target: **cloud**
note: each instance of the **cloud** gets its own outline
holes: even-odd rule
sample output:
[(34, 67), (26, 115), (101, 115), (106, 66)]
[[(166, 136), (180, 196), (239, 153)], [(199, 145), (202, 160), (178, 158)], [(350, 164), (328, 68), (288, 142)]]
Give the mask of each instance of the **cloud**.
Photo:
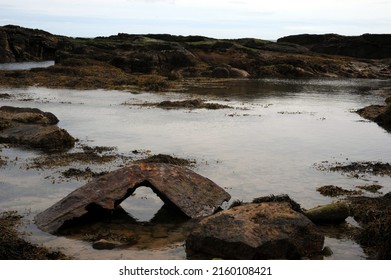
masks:
[(167, 33), (187, 35), (194, 34), (216, 37), (234, 38), (241, 37), (257, 37), (273, 39), (286, 35), (308, 32), (315, 33), (339, 33), (347, 35), (351, 34), (374, 33), (389, 33), (387, 27), (391, 26), (391, 1), (379, 0), (330, 0), (326, 1), (300, 0), (293, 1), (289, 0), (213, 0), (101, 0), (42, 0), (32, 1), (14, 0), (0, 5), (0, 22), (4, 25), (10, 23), (35, 28), (44, 29), (56, 34), (84, 36), (105, 35), (115, 34), (119, 32), (134, 33)]

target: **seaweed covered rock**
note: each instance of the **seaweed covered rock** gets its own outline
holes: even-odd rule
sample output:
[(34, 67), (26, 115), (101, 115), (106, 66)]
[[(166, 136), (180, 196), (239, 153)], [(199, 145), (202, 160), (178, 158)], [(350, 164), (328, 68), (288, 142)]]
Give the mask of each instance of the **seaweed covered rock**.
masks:
[(189, 235), (186, 241), (186, 248), (189, 256), (195, 253), (201, 253), (215, 257), (227, 259), (298, 259), (312, 256), (320, 253), (323, 247), (324, 240), (324, 236), (318, 232), (315, 225), (304, 215), (292, 209), (291, 205), (287, 202), (264, 202), (240, 205), (208, 217), (202, 220)]
[(346, 218), (350, 216), (350, 211), (349, 207), (346, 203), (342, 202), (337, 202), (324, 205), (320, 206), (304, 211), (304, 214), (313, 222), (317, 224), (325, 223), (332, 224), (336, 224), (344, 222)]
[(377, 197), (349, 197), (348, 199), (354, 219), (360, 224), (361, 228), (359, 233), (355, 239), (363, 248), (368, 255), (370, 259), (384, 259), (388, 260), (391, 259), (391, 193), (388, 193), (383, 196)]

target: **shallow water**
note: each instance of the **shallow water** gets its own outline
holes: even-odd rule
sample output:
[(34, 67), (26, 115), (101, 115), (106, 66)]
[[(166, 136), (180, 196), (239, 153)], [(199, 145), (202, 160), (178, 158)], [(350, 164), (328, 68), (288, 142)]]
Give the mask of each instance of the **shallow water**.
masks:
[(41, 61), (39, 62), (29, 62), (9, 63), (1, 63), (0, 66), (0, 70), (29, 70), (35, 68), (45, 68), (51, 66), (52, 66), (56, 63), (53, 61)]
[[(391, 82), (374, 80), (272, 80), (222, 82), (216, 85), (203, 85), (204, 88), (193, 87), (181, 93), (153, 93), (132, 94), (128, 92), (96, 90), (85, 91), (38, 88), (0, 88), (0, 93), (9, 93), (13, 98), (0, 100), (1, 104), (24, 107), (34, 107), (53, 113), (62, 121), (58, 124), (83, 143), (93, 146), (115, 146), (121, 154), (134, 156), (131, 150), (149, 151), (153, 154), (168, 154), (196, 160), (195, 171), (209, 178), (228, 191), (234, 200), (251, 201), (254, 197), (286, 193), (306, 209), (335, 200), (320, 195), (315, 188), (331, 184), (354, 190), (354, 186), (375, 183), (384, 186), (382, 193), (391, 191), (390, 177), (370, 176), (355, 178), (341, 174), (318, 170), (314, 165), (325, 161), (347, 163), (358, 161), (374, 161), (391, 162), (391, 150), (389, 146), (391, 135), (374, 123), (365, 121), (353, 111), (371, 104), (382, 104), (384, 100), (383, 90), (391, 87)], [(58, 174), (58, 170), (46, 170), (26, 169), (24, 164), (41, 153), (19, 149), (2, 147), (1, 155), (9, 158), (8, 164), (0, 168), (0, 210), (30, 210), (30, 218), (51, 205), (84, 183), (84, 180), (52, 181)], [(137, 259), (186, 258), (182, 241), (156, 248), (98, 251), (92, 249), (90, 243), (63, 237), (54, 237), (41, 232), (33, 225), (29, 225), (33, 240), (49, 246), (63, 247), (66, 252), (82, 259), (113, 259), (122, 258)], [(149, 221), (163, 204), (149, 189), (142, 188), (121, 204), (128, 213), (138, 220)], [(186, 109), (168, 110), (137, 105), (146, 102), (157, 102), (165, 100), (180, 100), (189, 98), (201, 98), (213, 102), (229, 105), (235, 109), (205, 110), (190, 110)], [(329, 258), (342, 259), (355, 259), (366, 258), (362, 249), (351, 240), (328, 237), (325, 244), (331, 247), (335, 254)], [(118, 167), (113, 164), (94, 168), (113, 170)]]

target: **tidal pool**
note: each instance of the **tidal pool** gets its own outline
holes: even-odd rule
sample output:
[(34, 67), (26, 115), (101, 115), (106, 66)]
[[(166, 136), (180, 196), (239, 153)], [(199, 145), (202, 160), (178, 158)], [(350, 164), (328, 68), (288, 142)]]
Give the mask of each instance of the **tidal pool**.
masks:
[[(193, 170), (215, 182), (231, 194), (233, 200), (251, 201), (253, 198), (273, 194), (287, 194), (304, 208), (309, 208), (338, 199), (321, 196), (316, 190), (317, 186), (332, 185), (355, 190), (355, 186), (375, 183), (383, 186), (382, 193), (391, 191), (391, 178), (378, 176), (350, 177), (339, 173), (320, 170), (315, 166), (323, 162), (334, 163), (348, 163), (358, 161), (372, 161), (391, 162), (391, 135), (374, 123), (364, 120), (353, 111), (371, 104), (382, 104), (385, 98), (384, 93), (391, 88), (391, 82), (378, 80), (294, 80), (266, 79), (249, 81), (241, 80), (191, 86), (178, 92), (164, 93), (143, 93), (135, 94), (119, 91), (52, 89), (35, 87), (21, 88), (0, 88), (0, 94), (7, 93), (12, 98), (0, 100), (0, 104), (21, 107), (33, 107), (54, 113), (60, 120), (59, 125), (86, 145), (116, 147), (119, 154), (137, 158), (133, 150), (141, 151), (145, 154), (167, 154), (196, 161)], [(1, 156), (7, 159), (7, 164), (0, 168), (0, 210), (20, 210), (31, 222), (34, 216), (85, 183), (87, 180), (58, 180), (60, 169), (52, 168), (42, 169), (26, 168), (29, 162), (43, 153), (4, 145), (0, 147)], [(90, 243), (74, 237), (60, 237), (49, 235), (38, 230), (33, 223), (28, 223), (26, 230), (32, 233), (29, 238), (35, 242), (61, 249), (75, 258), (90, 259), (186, 259), (184, 243), (179, 232), (187, 229), (186, 225), (167, 229), (164, 225), (152, 233), (148, 230), (140, 235), (156, 235), (156, 231), (174, 232), (168, 242), (158, 234), (156, 246), (138, 246), (121, 249), (97, 251), (92, 248)], [(125, 211), (135, 220), (147, 222), (153, 218), (163, 204), (158, 197), (147, 188), (139, 188), (136, 193), (121, 204)], [(172, 100), (182, 100), (195, 98), (231, 106), (231, 109), (208, 110), (204, 109), (175, 109), (167, 110), (140, 104)], [(362, 248), (351, 240), (328, 235), (325, 242), (334, 252), (330, 259), (359, 259), (366, 258)], [(118, 163), (98, 166), (90, 165), (90, 169), (109, 171), (118, 168)]]

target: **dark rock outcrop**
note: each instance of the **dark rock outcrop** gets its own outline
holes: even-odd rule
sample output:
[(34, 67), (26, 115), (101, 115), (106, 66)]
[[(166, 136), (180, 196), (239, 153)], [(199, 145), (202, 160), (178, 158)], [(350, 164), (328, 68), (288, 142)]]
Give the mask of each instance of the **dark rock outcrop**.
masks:
[(348, 56), (357, 58), (376, 59), (391, 58), (391, 34), (364, 34), (360, 36), (343, 36), (335, 34), (316, 35), (310, 34), (302, 34), (300, 35), (294, 35), (281, 38), (276, 42), (283, 43), (294, 43), (305, 47), (314, 52), (327, 54)]
[(81, 217), (86, 214), (92, 209), (97, 209), (114, 210), (120, 203), (131, 195), (138, 187), (143, 186), (149, 187), (166, 203), (170, 205), (174, 205), (186, 215), (191, 218), (201, 217), (213, 214), (220, 206), (225, 201), (230, 200), (230, 195), (212, 181), (186, 168), (169, 164), (157, 163), (140, 163), (117, 170), (100, 177), (90, 182), (76, 190), (46, 210), (38, 214), (35, 219), (37, 226), (41, 229), (50, 233), (56, 233), (65, 223)]
[(375, 122), (380, 126), (387, 130), (387, 131), (391, 132), (391, 102), (390, 97), (385, 100), (385, 105), (371, 105), (361, 109), (357, 110), (357, 113), (362, 117), (370, 120)]
[(307, 217), (300, 213), (293, 210), (288, 202), (266, 202), (257, 204), (255, 203), (237, 206), (231, 209), (222, 211), (216, 214), (203, 219), (190, 234), (186, 241), (186, 247), (188, 254), (200, 252), (212, 256), (227, 259), (297, 259), (319, 254), (323, 248), (324, 236), (319, 233), (314, 225)]
[(56, 36), (44, 31), (35, 29), (30, 29), (12, 25), (2, 26), (0, 30), (0, 63), (18, 62), (25, 61), (33, 61), (54, 60), (57, 45), (61, 37), (60, 36)]
[(0, 143), (4, 143), (20, 145), (47, 150), (60, 150), (73, 147), (75, 143), (75, 139), (65, 130), (60, 128), (56, 125), (59, 121), (57, 117), (53, 114), (48, 112), (44, 112), (38, 109), (32, 108), (21, 108), (6, 106), (0, 107)]

